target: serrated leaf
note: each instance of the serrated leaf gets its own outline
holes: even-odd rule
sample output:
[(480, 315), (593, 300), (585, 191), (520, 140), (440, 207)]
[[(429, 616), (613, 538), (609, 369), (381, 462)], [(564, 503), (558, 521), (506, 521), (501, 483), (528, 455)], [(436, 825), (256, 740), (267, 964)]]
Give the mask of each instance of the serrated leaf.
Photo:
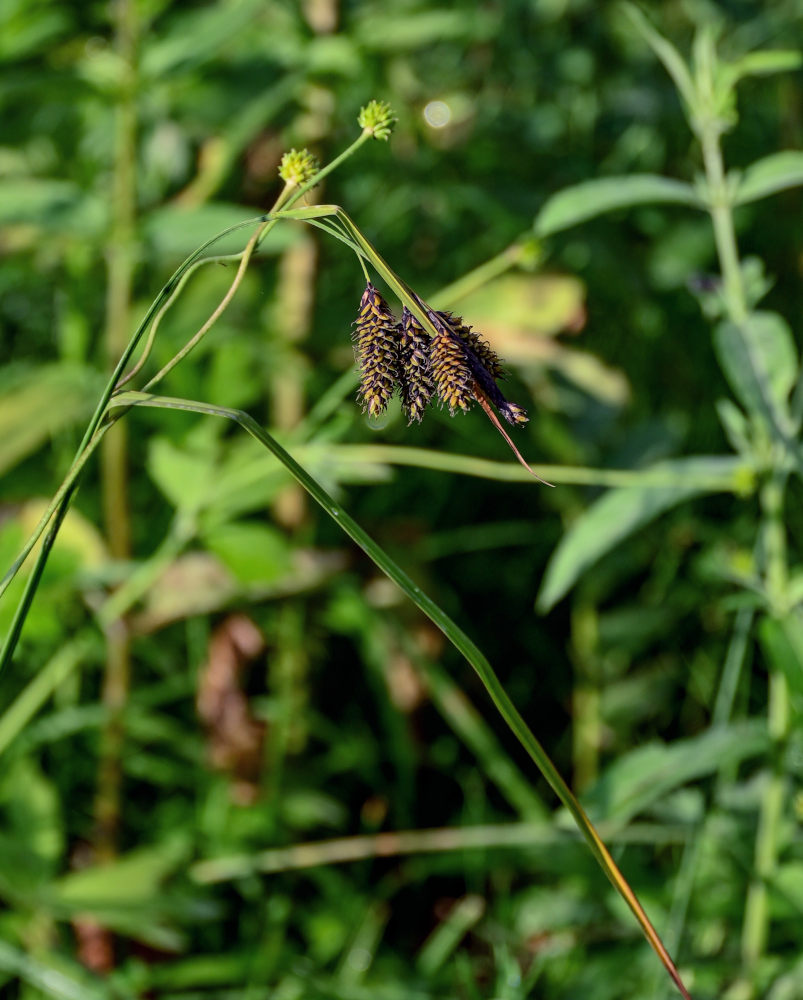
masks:
[(645, 204), (681, 204), (702, 209), (703, 204), (692, 186), (682, 181), (651, 174), (633, 174), (591, 180), (561, 190), (548, 199), (537, 216), (534, 225), (535, 232), (540, 238), (565, 229), (592, 218), (618, 209)]
[(720, 364), (736, 397), (750, 413), (761, 416), (775, 429), (784, 436), (788, 435), (790, 421), (787, 400), (798, 374), (798, 357), (793, 337), (785, 320), (778, 314), (767, 312), (752, 312), (738, 323), (728, 320), (722, 322), (715, 328), (714, 343)]
[(764, 720), (750, 720), (709, 730), (692, 739), (676, 741), (672, 744), (654, 743), (633, 750), (610, 766), (583, 798), (584, 804), (593, 818), (627, 822), (673, 790), (716, 771), (723, 766), (734, 765), (744, 760), (763, 755), (769, 749), (770, 741)]
[(760, 159), (745, 169), (736, 191), (734, 204), (741, 205), (753, 202), (781, 191), (803, 185), (803, 151), (793, 150), (785, 150)]
[[(548, 611), (571, 589), (585, 570), (632, 533), (668, 509), (695, 496), (708, 492), (734, 489), (742, 464), (738, 458), (726, 456), (696, 456), (664, 462), (645, 472), (645, 485), (612, 489), (591, 505), (569, 528), (551, 557), (537, 601), (537, 608), (543, 612)], [(677, 480), (677, 485), (661, 486), (647, 486), (649, 474), (662, 471)]]

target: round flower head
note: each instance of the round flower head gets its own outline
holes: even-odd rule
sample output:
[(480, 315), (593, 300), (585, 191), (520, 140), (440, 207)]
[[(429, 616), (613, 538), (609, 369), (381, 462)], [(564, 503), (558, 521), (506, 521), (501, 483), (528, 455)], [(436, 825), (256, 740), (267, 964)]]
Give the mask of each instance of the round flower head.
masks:
[(393, 126), (397, 119), (388, 103), (372, 99), (370, 103), (361, 109), (358, 118), (358, 123), (362, 129), (370, 133), (375, 138), (381, 140), (387, 140), (392, 132)]
[(278, 171), (280, 178), (289, 184), (293, 184), (300, 187), (312, 179), (319, 169), (319, 164), (315, 157), (306, 149), (298, 150), (292, 149), (283, 155)]

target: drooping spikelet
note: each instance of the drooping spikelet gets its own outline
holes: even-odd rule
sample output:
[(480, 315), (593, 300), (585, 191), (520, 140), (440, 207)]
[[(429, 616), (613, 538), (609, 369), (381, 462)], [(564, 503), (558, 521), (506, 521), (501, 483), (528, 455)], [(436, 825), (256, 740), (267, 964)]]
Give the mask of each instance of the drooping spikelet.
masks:
[(486, 341), (463, 323), (461, 318), (445, 312), (430, 312), (429, 315), (439, 332), (451, 334), (462, 353), (465, 365), (471, 377), (467, 381), (471, 398), (476, 398), (476, 393), (479, 389), (499, 411), (505, 420), (515, 426), (529, 421), (526, 412), (522, 407), (508, 401), (499, 388), (497, 379), (504, 376), (504, 371), (498, 356)]
[(522, 425), (529, 422), (529, 417), (525, 409), (517, 404), (506, 400), (503, 404), (499, 406), (499, 410), (503, 417), (512, 425)]
[(449, 408), (453, 416), (457, 408), (467, 412), (475, 398), (473, 387), (475, 380), (468, 363), (464, 347), (460, 340), (436, 313), (430, 312), (429, 316), (438, 334), (430, 341), (430, 371), (441, 402)]
[(399, 351), (398, 334), (393, 314), (385, 301), (373, 285), (369, 282), (360, 301), (359, 312), (352, 337), (355, 349), (355, 355), (360, 374), (360, 385), (357, 393), (363, 408), (373, 418), (385, 411), (399, 381)]
[(424, 412), (436, 388), (430, 370), (430, 339), (412, 313), (404, 305), (401, 323), (399, 325), (399, 351), (400, 391), (403, 411), (408, 419), (408, 424), (421, 420)]
[(493, 379), (500, 379), (505, 377), (506, 373), (502, 365), (500, 358), (484, 338), (463, 322), (462, 317), (455, 316), (449, 312), (439, 312), (438, 314), (474, 353), (479, 361), (487, 370)]

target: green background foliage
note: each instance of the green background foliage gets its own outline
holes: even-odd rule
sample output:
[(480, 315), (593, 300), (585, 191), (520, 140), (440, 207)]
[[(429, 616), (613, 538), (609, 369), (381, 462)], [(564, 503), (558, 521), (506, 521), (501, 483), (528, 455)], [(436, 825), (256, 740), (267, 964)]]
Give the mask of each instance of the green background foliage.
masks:
[[(801, 987), (803, 696), (800, 317), (801, 107), (798, 3), (643, 3), (641, 10), (576, 0), (480, 4), (127, 0), (91, 4), (6, 0), (0, 7), (0, 567), (11, 565), (64, 476), (113, 364), (160, 288), (185, 257), (219, 230), (269, 210), (281, 188), (276, 169), (285, 150), (307, 146), (324, 165), (356, 138), (358, 109), (374, 96), (390, 102), (399, 119), (389, 142), (368, 142), (307, 199), (341, 205), (396, 273), (427, 301), (453, 308), (490, 339), (511, 371), (505, 391), (532, 415), (514, 441), (556, 489), (535, 485), (479, 409), (457, 418), (432, 408), (421, 425), (408, 428), (396, 402), (378, 422), (359, 413), (349, 335), (365, 279), (349, 248), (312, 228), (284, 221), (262, 243), (231, 305), (191, 357), (168, 374), (159, 392), (246, 411), (269, 430), (489, 657), (511, 697), (601, 829), (697, 998), (793, 1000)], [(670, 996), (672, 987), (625, 909), (461, 658), (257, 442), (220, 419), (141, 407), (126, 415), (92, 458), (45, 572), (13, 660), (0, 677), (0, 986), (9, 997), (477, 998)], [(231, 283), (236, 266), (221, 260), (195, 272), (160, 326), (146, 374), (160, 369), (211, 314)], [(0, 635), (8, 632), (25, 573), (0, 597)], [(236, 232), (214, 253), (237, 253), (247, 238)]]

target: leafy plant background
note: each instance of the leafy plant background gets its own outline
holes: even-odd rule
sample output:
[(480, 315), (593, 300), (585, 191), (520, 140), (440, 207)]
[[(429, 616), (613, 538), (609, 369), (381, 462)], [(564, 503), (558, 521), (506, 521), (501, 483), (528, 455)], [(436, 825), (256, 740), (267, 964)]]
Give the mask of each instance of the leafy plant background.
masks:
[[(577, 470), (572, 484), (545, 491), (517, 471), (482, 413), (453, 420), (435, 411), (413, 429), (393, 410), (382, 426), (369, 426), (354, 404), (350, 330), (363, 278), (343, 246), (290, 224), (275, 229), (234, 302), (196, 354), (165, 379), (164, 393), (247, 410), (271, 430), (477, 642), (501, 674), (509, 693), (604, 828), (620, 862), (699, 996), (794, 998), (801, 985), (800, 692), (799, 456), (777, 443), (773, 415), (738, 361), (742, 341), (710, 321), (723, 311), (711, 219), (645, 182), (555, 193), (598, 178), (650, 174), (689, 182), (703, 170), (673, 84), (621, 7), (564, 2), (456, 6), (239, 2), (70, 5), (12, 0), (0, 12), (3, 130), (0, 151), (0, 449), (3, 567), (12, 561), (67, 468), (110, 364), (169, 272), (207, 236), (270, 205), (281, 152), (306, 144), (325, 162), (352, 139), (357, 108), (373, 95), (390, 100), (401, 119), (388, 147), (372, 142), (314, 194), (343, 205), (406, 281), (428, 298), (513, 245), (519, 264), (454, 303), (508, 359), (518, 399), (532, 398), (532, 422), (516, 439), (530, 460)], [(662, 995), (672, 989), (623, 908), (502, 727), (459, 657), (255, 446), (216, 420), (142, 409), (89, 471), (37, 595), (16, 659), (0, 680), (0, 895), (0, 967), (9, 996), (485, 997)], [(749, 171), (757, 159), (800, 147), (800, 77), (791, 66), (740, 83), (737, 127), (724, 138), (725, 164), (771, 196), (735, 211), (745, 286), (764, 312), (800, 320), (800, 167), (794, 158)], [(689, 2), (642, 6), (685, 54), (701, 25), (722, 29), (723, 56), (788, 46), (802, 25), (795, 3), (716, 5)], [(218, 303), (232, 269), (212, 264), (193, 279), (160, 328), (154, 363), (164, 364)], [(796, 354), (770, 330), (748, 342), (783, 346), (763, 353), (775, 399), (785, 399), (798, 379)], [(781, 795), (771, 866), (756, 883), (756, 844), (771, 790)], [(781, 590), (767, 596), (765, 557), (781, 522), (787, 550)], [(745, 940), (745, 898), (764, 887), (766, 940)], [(348, 840), (351, 860), (335, 864), (320, 841), (411, 830), (397, 841)], [(128, 636), (115, 631), (110, 594), (134, 579)], [(768, 716), (768, 677), (788, 679), (786, 725)], [(115, 656), (130, 664), (130, 684), (117, 708), (107, 682)], [(768, 520), (766, 487), (791, 471), (783, 513)], [(446, 127), (429, 125), (435, 100), (451, 110)], [(5, 633), (20, 580), (0, 604)]]

